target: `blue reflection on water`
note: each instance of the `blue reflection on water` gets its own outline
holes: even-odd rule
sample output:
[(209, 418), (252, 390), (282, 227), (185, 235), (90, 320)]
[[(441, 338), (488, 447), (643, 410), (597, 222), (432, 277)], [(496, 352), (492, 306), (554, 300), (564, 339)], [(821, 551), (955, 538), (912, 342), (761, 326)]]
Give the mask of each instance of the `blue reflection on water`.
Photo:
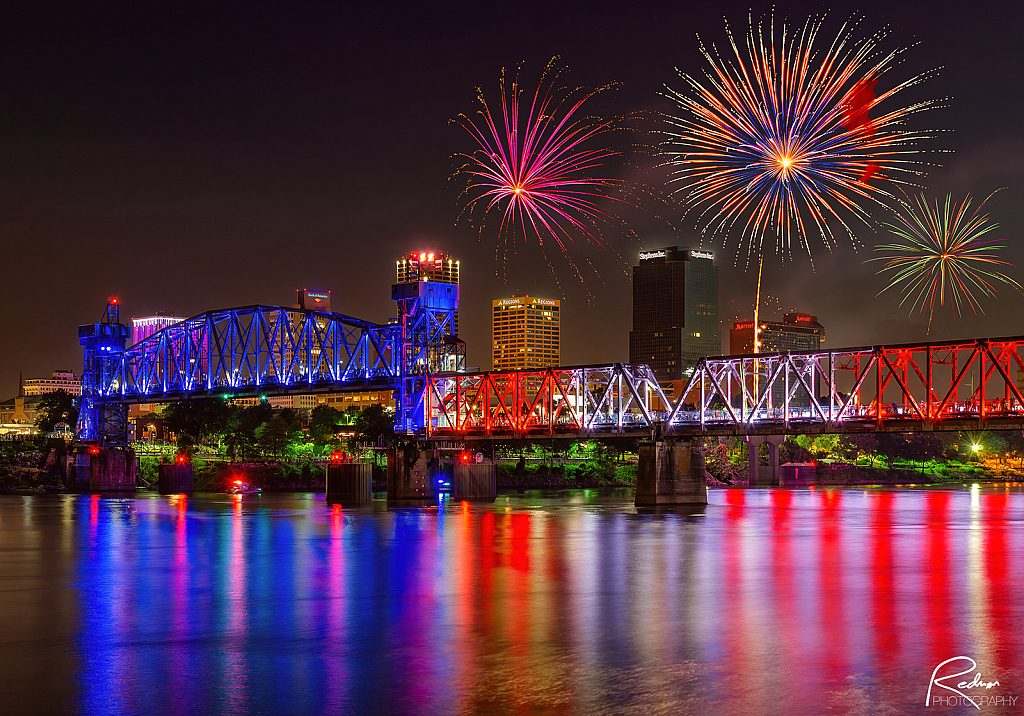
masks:
[[(941, 660), (967, 653), (1012, 693), (1024, 695), (1024, 607), (1017, 593), (1024, 571), (1024, 493), (1003, 488), (978, 491), (792, 490), (712, 490), (707, 510), (637, 514), (627, 495), (501, 496), (493, 506), (452, 503), (424, 509), (333, 509), (316, 496), (103, 499), (85, 496), (75, 502), (73, 526), (79, 549), (75, 584), (81, 607), (76, 635), (80, 712), (94, 714), (177, 713), (498, 713), (526, 711), (816, 714), (894, 709), (898, 713), (922, 712), (929, 673)], [(1013, 713), (995, 706), (985, 713)]]

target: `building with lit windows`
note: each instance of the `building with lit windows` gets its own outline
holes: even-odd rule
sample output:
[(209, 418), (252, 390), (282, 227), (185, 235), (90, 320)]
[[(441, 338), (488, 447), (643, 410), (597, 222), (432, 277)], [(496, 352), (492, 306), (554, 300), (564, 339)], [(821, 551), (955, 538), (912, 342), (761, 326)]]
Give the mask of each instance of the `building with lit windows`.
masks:
[(175, 317), (173, 313), (156, 312), (154, 315), (137, 318), (132, 317), (132, 337), (130, 346), (141, 342), (152, 335), (169, 326), (174, 325), (185, 319)]
[[(432, 252), (411, 252), (408, 256), (396, 261), (396, 273), (397, 283), (409, 283), (423, 280), (458, 285), (460, 272), (460, 262), (441, 252)], [(451, 335), (458, 336), (459, 332), (459, 315), (457, 310), (454, 317), (454, 327)]]
[[(792, 312), (784, 314), (782, 322), (761, 321), (759, 353), (818, 351), (825, 338), (825, 330), (816, 317), (805, 313)], [(734, 322), (730, 335), (730, 355), (750, 354), (754, 353), (754, 320)]]
[(66, 370), (55, 370), (50, 378), (30, 379), (22, 381), (21, 392), (22, 396), (39, 396), (59, 390), (63, 390), (72, 396), (82, 396), (82, 381), (74, 372)]
[(629, 363), (649, 365), (660, 383), (666, 385), (688, 378), (697, 362), (703, 357), (721, 354), (721, 337), (718, 308), (718, 271), (712, 252), (681, 247), (667, 247), (640, 251), (638, 264), (633, 269), (633, 326), (629, 341)]
[(492, 370), (512, 370), (542, 368), (560, 365), (560, 301), (553, 299), (538, 298), (527, 296), (514, 296), (497, 300), (492, 301)]
[[(816, 317), (807, 313), (792, 312), (784, 314), (782, 322), (760, 321), (760, 353), (818, 351), (825, 338), (825, 330)], [(754, 354), (754, 320), (734, 322), (730, 335), (730, 355)], [(785, 398), (785, 383), (777, 383), (772, 390), (771, 402), (773, 406), (783, 405)], [(796, 407), (811, 405), (806, 391), (796, 388), (789, 404)]]

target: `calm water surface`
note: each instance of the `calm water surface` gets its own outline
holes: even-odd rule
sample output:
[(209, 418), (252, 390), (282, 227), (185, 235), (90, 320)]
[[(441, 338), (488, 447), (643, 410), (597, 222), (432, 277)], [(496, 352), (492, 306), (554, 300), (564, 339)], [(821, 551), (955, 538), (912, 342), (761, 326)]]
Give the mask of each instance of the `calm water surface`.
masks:
[[(638, 514), (629, 492), (530, 493), (499, 498), (494, 505), (453, 504), (441, 509), (332, 509), (317, 495), (100, 498), (95, 496), (0, 497), (0, 713), (165, 714), (449, 713), (684, 714), (785, 714), (1024, 713), (1024, 492), (1015, 487), (947, 489), (712, 490), (706, 510)], [(933, 668), (959, 654), (971, 657), (993, 689), (966, 689), (965, 694), (1020, 698), (1015, 705), (923, 706)]]

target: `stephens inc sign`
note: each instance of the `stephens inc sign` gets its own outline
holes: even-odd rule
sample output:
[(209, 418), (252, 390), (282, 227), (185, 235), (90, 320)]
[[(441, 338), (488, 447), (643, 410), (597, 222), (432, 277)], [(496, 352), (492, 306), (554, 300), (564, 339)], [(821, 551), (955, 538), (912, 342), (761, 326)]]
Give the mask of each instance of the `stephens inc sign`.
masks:
[(709, 260), (713, 260), (713, 253), (709, 252), (691, 250), (690, 253), (691, 258), (705, 259)]
[(666, 257), (666, 252), (663, 250), (655, 250), (657, 251), (644, 252), (640, 252), (639, 256), (640, 260), (645, 260), (657, 258), (662, 258)]

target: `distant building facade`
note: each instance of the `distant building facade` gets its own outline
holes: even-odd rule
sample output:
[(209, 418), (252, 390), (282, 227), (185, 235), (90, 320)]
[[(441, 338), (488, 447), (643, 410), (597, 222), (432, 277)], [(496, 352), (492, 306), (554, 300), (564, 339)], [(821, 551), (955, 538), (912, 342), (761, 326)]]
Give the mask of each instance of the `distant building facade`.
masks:
[(560, 300), (523, 296), (513, 296), (492, 301), (492, 369), (496, 371), (541, 368), (560, 365)]
[(132, 317), (132, 333), (131, 346), (141, 342), (147, 338), (169, 326), (179, 323), (185, 319), (175, 317), (173, 313), (156, 312), (154, 315), (136, 318)]
[(331, 291), (318, 290), (314, 291), (303, 288), (304, 289), (297, 289), (297, 302), (295, 307), (306, 310), (331, 311)]
[[(792, 312), (784, 314), (782, 322), (760, 321), (760, 353), (819, 351), (825, 339), (825, 329), (818, 321), (817, 317), (807, 313)], [(754, 321), (735, 321), (730, 332), (730, 355), (754, 354)], [(806, 391), (799, 387), (795, 387), (789, 404), (795, 407), (810, 406), (810, 401)], [(785, 399), (785, 384), (777, 381), (772, 390), (771, 403), (773, 407), (783, 406)], [(811, 376), (812, 388), (815, 378)]]
[[(818, 321), (818, 317), (805, 313), (792, 312), (784, 314), (782, 322), (761, 321), (760, 338), (760, 353), (818, 351), (825, 339), (825, 329)], [(730, 355), (750, 354), (754, 353), (754, 320), (735, 321), (730, 332)]]
[(74, 372), (67, 370), (55, 370), (50, 378), (29, 379), (22, 381), (22, 395), (27, 396), (37, 396), (61, 390), (75, 396), (82, 396), (82, 381)]
[(667, 384), (688, 378), (697, 362), (703, 357), (721, 354), (721, 334), (719, 326), (718, 271), (712, 252), (681, 247), (665, 247), (640, 251), (638, 264), (633, 268), (633, 325), (629, 340), (629, 363), (649, 364), (660, 383)]
[(42, 396), (35, 395), (33, 396), (18, 396), (0, 403), (0, 433), (7, 432), (31, 432), (39, 414), (38, 404)]

